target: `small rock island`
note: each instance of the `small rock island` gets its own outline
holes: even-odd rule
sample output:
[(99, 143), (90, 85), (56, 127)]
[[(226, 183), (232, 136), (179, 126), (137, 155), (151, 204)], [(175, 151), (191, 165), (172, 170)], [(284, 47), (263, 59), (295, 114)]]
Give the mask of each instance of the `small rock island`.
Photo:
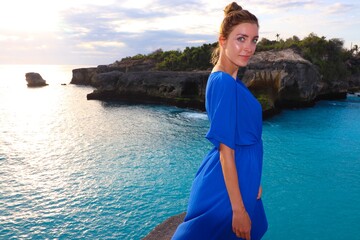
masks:
[(41, 87), (49, 85), (46, 82), (39, 73), (33, 72), (29, 72), (25, 74), (26, 80), (28, 84), (26, 85), (29, 87)]

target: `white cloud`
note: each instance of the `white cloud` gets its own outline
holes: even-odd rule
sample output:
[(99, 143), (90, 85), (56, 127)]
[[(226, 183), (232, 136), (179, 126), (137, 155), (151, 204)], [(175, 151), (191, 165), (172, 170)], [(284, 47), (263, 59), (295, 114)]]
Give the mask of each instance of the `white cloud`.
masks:
[[(0, 50), (0, 62), (19, 61), (33, 63), (37, 61), (41, 63), (53, 62), (75, 64), (103, 64), (110, 63), (123, 57), (134, 55), (138, 53), (146, 54), (160, 48), (164, 50), (177, 49), (182, 49), (188, 46), (198, 46), (204, 43), (211, 43), (216, 41), (219, 27), (223, 17), (223, 9), (230, 2), (226, 0), (211, 1), (199, 0), (144, 0), (140, 1), (124, 0), (65, 0), (61, 1), (35, 0), (31, 1), (13, 0), (0, 7), (0, 42), (2, 46)], [(283, 39), (296, 35), (302, 38), (312, 32), (331, 38), (337, 37), (345, 39), (349, 46), (351, 42), (360, 44), (360, 37), (356, 30), (360, 23), (358, 11), (360, 3), (349, 0), (345, 1), (327, 0), (278, 0), (274, 1), (250, 0), (245, 2), (243, 7), (254, 13), (260, 19), (260, 37), (275, 39), (278, 32)]]
[(2, 4), (0, 10), (0, 31), (13, 31), (32, 32), (36, 32), (53, 31), (54, 27), (57, 23), (58, 17), (57, 10), (52, 3), (52, 1), (41, 0), (27, 1), (16, 0), (12, 0)]
[(81, 48), (88, 49), (95, 49), (99, 47), (101, 48), (114, 47), (120, 48), (126, 46), (126, 44), (121, 42), (115, 42), (99, 41), (96, 41), (92, 42), (87, 42), (79, 43), (77, 46)]
[(350, 11), (353, 11), (355, 6), (352, 4), (338, 3), (334, 3), (326, 8), (326, 12), (330, 14), (342, 14), (346, 13)]
[(0, 35), (0, 42), (4, 42), (15, 41), (19, 40), (19, 36), (13, 35)]

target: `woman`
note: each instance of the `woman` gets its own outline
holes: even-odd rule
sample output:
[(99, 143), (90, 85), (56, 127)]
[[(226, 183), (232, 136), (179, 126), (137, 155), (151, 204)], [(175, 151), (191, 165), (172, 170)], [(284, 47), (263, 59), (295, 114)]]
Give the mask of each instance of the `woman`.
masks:
[(225, 239), (261, 239), (267, 229), (267, 222), (261, 199), (262, 190), (260, 184), (262, 168), (263, 149), (261, 136), (262, 132), (262, 112), (261, 105), (241, 81), (237, 78), (238, 68), (246, 66), (250, 58), (255, 52), (259, 26), (257, 18), (234, 2), (225, 7), (225, 16), (221, 26), (218, 47), (213, 53), (212, 61), (215, 65), (209, 77), (206, 92), (206, 107), (210, 123), (210, 128), (206, 137), (214, 146), (203, 161), (197, 173), (192, 186), (187, 213), (183, 223), (179, 225), (172, 239), (196, 240)]

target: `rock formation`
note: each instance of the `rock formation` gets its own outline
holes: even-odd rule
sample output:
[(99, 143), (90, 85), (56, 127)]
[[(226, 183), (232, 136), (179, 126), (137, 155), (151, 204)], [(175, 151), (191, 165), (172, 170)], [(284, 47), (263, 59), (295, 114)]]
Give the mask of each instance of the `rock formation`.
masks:
[(348, 92), (360, 92), (360, 73), (355, 73), (357, 74), (354, 74), (348, 77), (348, 84), (349, 82), (348, 88)]
[(48, 85), (44, 79), (43, 79), (39, 73), (31, 72), (29, 72), (25, 74), (26, 80), (28, 84), (26, 85), (29, 87), (40, 87)]
[(172, 72), (162, 71), (140, 72), (129, 72), (125, 73), (117, 70), (109, 72), (98, 73), (96, 79), (93, 83), (98, 88), (92, 93), (88, 94), (87, 99), (114, 100), (123, 100), (141, 103), (163, 103), (177, 106), (194, 108), (204, 110), (204, 101), (206, 84), (209, 72), (205, 71), (187, 72)]
[(72, 84), (81, 85), (88, 85), (96, 87), (95, 84), (94, 84), (97, 73), (97, 68), (95, 67), (91, 67), (93, 68), (85, 68), (73, 69), (72, 72), (72, 79), (70, 83)]
[(313, 105), (318, 93), (318, 86), (320, 82), (320, 75), (315, 66), (308, 61), (304, 59), (298, 54), (291, 49), (288, 49), (280, 51), (268, 51), (255, 54), (249, 63), (242, 79), (259, 99), (266, 98), (269, 104), (275, 107), (300, 107)]
[[(167, 71), (155, 71), (156, 61), (147, 59), (135, 60), (125, 59), (109, 65), (101, 65), (95, 68), (74, 69), (71, 84), (77, 84), (90, 85), (97, 88), (93, 93), (88, 94), (87, 99), (112, 100), (121, 100), (144, 103), (148, 102), (194, 108), (204, 110), (204, 97), (207, 79), (210, 71), (171, 72)], [(347, 79), (341, 79), (337, 81), (329, 82), (320, 75), (318, 69), (311, 63), (303, 58), (292, 48), (280, 51), (268, 51), (256, 53), (252, 58), (246, 68), (241, 69), (239, 76), (245, 83), (262, 104), (264, 117), (270, 116), (278, 112), (283, 107), (299, 107), (312, 106), (317, 100), (322, 99), (345, 98), (348, 91), (360, 91), (360, 74), (354, 74)]]
[(145, 237), (141, 240), (167, 240), (171, 239), (179, 224), (183, 222), (186, 212), (179, 214), (171, 217), (167, 219), (162, 223), (157, 226)]

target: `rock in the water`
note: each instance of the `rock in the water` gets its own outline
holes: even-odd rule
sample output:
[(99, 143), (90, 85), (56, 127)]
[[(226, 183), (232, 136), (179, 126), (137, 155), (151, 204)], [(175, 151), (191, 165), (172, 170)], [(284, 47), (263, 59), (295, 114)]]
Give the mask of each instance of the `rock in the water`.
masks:
[(178, 215), (169, 218), (162, 223), (157, 226), (144, 238), (141, 240), (170, 240), (178, 226), (178, 225), (182, 223), (184, 219), (186, 213), (185, 212)]
[(26, 79), (28, 87), (39, 87), (48, 85), (44, 79), (43, 79), (39, 73), (31, 72), (29, 72), (25, 74)]

